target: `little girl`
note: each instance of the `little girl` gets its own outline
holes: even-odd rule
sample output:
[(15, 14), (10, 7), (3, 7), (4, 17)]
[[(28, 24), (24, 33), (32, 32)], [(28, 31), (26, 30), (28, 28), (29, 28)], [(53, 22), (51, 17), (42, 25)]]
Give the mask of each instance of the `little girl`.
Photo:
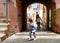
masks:
[(34, 40), (36, 40), (36, 33), (35, 35), (36, 30), (34, 26), (33, 20), (31, 19), (29, 19), (29, 25), (30, 31), (29, 36), (30, 36), (29, 40), (33, 39), (32, 38), (32, 33), (34, 37)]

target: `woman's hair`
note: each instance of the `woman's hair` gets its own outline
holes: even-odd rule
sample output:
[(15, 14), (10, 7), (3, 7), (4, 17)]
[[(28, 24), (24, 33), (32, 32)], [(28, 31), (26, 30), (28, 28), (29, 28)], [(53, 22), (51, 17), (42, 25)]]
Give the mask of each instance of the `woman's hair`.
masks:
[(39, 15), (36, 15), (36, 18), (39, 18)]
[(34, 21), (30, 18), (29, 17), (29, 22), (33, 22)]

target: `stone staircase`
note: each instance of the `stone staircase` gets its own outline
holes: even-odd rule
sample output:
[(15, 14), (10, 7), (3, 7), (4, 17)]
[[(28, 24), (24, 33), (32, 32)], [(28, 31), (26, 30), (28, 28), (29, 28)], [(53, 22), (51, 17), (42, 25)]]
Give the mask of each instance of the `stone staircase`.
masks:
[(0, 18), (0, 41), (1, 41), (5, 40), (8, 36), (8, 24), (6, 18)]

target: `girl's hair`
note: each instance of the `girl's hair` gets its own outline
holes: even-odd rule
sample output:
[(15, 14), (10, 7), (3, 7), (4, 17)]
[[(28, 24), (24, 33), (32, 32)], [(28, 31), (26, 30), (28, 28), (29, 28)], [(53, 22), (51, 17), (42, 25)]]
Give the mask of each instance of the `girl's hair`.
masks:
[(33, 22), (33, 21), (30, 17), (29, 22)]

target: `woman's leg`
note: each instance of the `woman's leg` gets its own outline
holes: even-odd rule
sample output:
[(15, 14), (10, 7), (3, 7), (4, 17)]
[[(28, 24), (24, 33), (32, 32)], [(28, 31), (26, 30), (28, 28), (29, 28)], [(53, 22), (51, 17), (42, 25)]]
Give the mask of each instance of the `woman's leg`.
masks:
[(40, 30), (40, 22), (38, 22), (38, 30)]

